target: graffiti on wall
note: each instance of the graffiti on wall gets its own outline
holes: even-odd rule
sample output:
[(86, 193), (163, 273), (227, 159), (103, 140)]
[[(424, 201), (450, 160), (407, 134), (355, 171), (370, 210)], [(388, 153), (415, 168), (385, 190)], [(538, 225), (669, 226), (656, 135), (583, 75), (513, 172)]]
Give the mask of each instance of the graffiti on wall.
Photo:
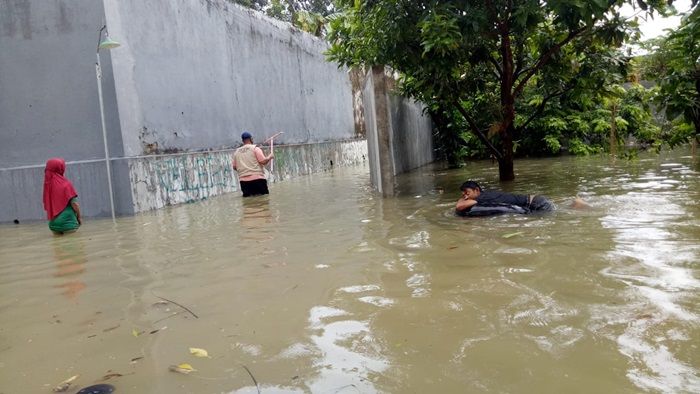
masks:
[[(224, 151), (189, 153), (173, 155), (149, 156), (129, 159), (129, 173), (135, 212), (161, 208), (165, 206), (202, 200), (210, 197), (239, 190), (236, 172), (232, 169), (233, 149)], [(274, 182), (305, 175), (331, 170), (335, 167), (351, 166), (365, 162), (367, 153), (367, 145), (365, 140), (351, 140), (297, 145), (285, 145), (275, 146), (274, 174), (266, 173), (267, 180)], [(269, 152), (268, 147), (262, 146), (265, 153)]]
[(228, 151), (221, 152), (183, 154), (130, 159), (129, 168), (133, 199), (136, 212), (141, 211), (161, 208), (165, 206), (201, 200), (217, 195), (238, 190), (237, 179), (232, 167), (232, 152)]

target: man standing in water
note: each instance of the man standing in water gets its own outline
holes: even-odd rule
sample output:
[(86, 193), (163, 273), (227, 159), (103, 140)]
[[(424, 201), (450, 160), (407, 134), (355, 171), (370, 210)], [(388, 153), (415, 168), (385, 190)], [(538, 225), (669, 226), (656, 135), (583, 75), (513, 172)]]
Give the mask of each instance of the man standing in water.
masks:
[(271, 153), (266, 157), (261, 148), (257, 147), (253, 142), (252, 135), (248, 132), (243, 132), (241, 136), (243, 145), (235, 151), (233, 161), (233, 168), (237, 171), (242, 192), (244, 197), (269, 194), (267, 183), (264, 174), (263, 166), (267, 164), (275, 156)]

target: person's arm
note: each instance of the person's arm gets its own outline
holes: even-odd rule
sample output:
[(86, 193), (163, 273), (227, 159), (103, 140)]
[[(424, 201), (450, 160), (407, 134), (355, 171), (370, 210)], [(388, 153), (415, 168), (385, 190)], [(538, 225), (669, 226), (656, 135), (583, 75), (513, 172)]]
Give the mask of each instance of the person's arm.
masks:
[(73, 198), (70, 203), (73, 210), (75, 211), (77, 220), (80, 226), (81, 224), (82, 226), (81, 214), (79, 205), (76, 199), (74, 198)]
[(234, 155), (233, 164), (233, 168), (236, 172), (237, 170), (237, 163)]
[(255, 151), (256, 158), (259, 164), (263, 165), (263, 166), (267, 164), (273, 157), (274, 159), (274, 155), (275, 154), (271, 153), (267, 156), (265, 156), (261, 148), (257, 147), (253, 150)]
[(467, 199), (463, 197), (459, 199), (456, 205), (456, 210), (458, 211), (462, 211), (470, 209), (473, 206), (477, 204), (476, 200)]

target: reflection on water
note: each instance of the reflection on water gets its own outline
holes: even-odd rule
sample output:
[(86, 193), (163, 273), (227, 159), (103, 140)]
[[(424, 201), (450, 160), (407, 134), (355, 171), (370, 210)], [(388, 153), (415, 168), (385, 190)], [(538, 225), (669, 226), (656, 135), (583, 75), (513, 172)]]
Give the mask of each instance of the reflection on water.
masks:
[[(595, 157), (519, 161), (517, 182), (499, 185), (496, 167), (489, 162), (473, 163), (461, 170), (426, 168), (401, 177), (398, 198), (382, 199), (370, 192), (366, 167), (338, 171), (273, 185), (271, 195), (245, 199), (230, 195), (126, 218), (88, 221), (76, 234), (54, 238), (43, 223), (0, 226), (0, 393), (44, 393), (70, 376), (80, 375), (74, 389), (107, 380), (121, 392), (148, 393), (274, 393), (473, 392), (700, 392), (700, 275), (700, 180), (695, 163), (681, 152), (627, 162)], [(458, 185), (469, 177), (492, 189), (548, 195), (560, 208), (554, 215), (456, 218), (452, 213)], [(566, 208), (573, 196), (581, 196), (593, 206), (585, 212)], [(189, 363), (197, 371), (184, 375), (168, 371), (168, 366)], [(189, 353), (189, 347), (205, 348), (211, 357), (199, 359)]]
[(76, 299), (79, 293), (85, 289), (86, 285), (80, 278), (81, 274), (85, 271), (85, 264), (87, 260), (84, 250), (83, 239), (67, 236), (55, 236), (51, 241), (54, 252), (54, 260), (57, 266), (55, 277), (62, 277), (66, 281), (55, 286), (64, 290), (61, 293), (70, 299)]

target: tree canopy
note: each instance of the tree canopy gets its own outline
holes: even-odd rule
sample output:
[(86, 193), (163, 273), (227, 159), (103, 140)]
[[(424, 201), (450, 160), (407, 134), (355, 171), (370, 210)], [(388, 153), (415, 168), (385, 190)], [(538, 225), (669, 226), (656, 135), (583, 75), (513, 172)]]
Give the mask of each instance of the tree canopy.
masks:
[[(530, 143), (556, 146), (554, 139), (534, 141), (537, 131), (547, 126), (551, 129), (562, 128), (561, 122), (546, 122), (553, 106), (562, 108), (576, 103), (580, 112), (594, 107), (592, 92), (599, 94), (616, 83), (622, 83), (627, 60), (618, 49), (633, 30), (634, 22), (621, 16), (620, 9), (627, 2), (620, 0), (475, 0), (450, 1), (428, 0), (338, 0), (339, 14), (332, 18), (328, 37), (332, 45), (328, 53), (330, 59), (348, 66), (386, 65), (399, 72), (404, 92), (425, 103), (442, 129), (440, 137), (457, 141), (450, 129), (455, 130), (458, 123), (462, 123), (499, 163), (500, 180), (514, 180), (513, 157), (519, 145)], [(667, 2), (662, 0), (639, 0), (632, 2), (644, 12), (664, 11)]]
[[(650, 49), (653, 53), (649, 56), (646, 73), (657, 80), (659, 84), (659, 92), (657, 101), (665, 111), (668, 119), (674, 122), (671, 138), (671, 143), (682, 143), (692, 139), (696, 145), (700, 137), (700, 8), (696, 7), (683, 17), (679, 28), (670, 32), (667, 36), (653, 42)], [(697, 7), (698, 0), (692, 4)]]

